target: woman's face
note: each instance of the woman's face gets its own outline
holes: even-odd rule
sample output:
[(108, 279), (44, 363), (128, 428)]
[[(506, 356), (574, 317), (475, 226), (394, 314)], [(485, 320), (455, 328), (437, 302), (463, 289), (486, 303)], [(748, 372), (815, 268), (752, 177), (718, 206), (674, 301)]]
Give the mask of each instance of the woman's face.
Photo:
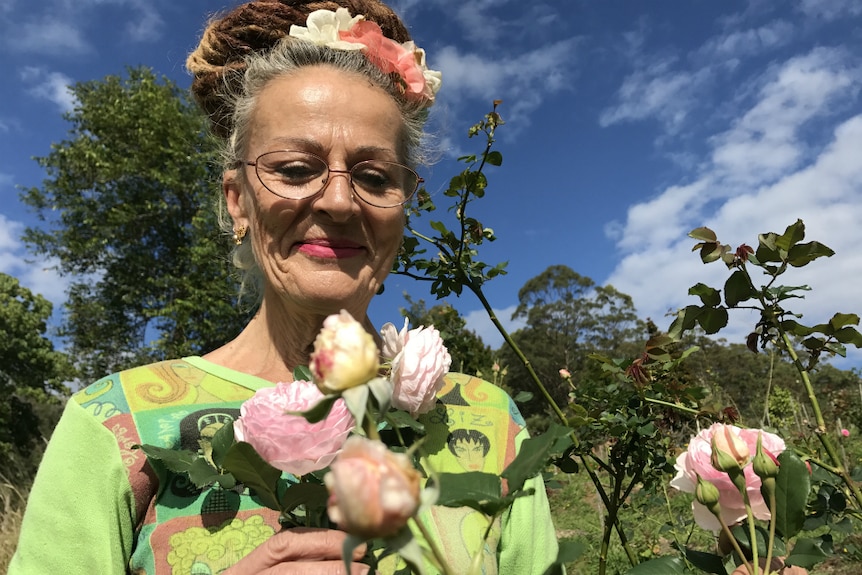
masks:
[[(255, 254), (265, 279), (264, 301), (278, 300), (289, 309), (296, 307), (313, 313), (330, 314), (345, 308), (356, 317), (362, 317), (370, 301), (388, 274), (402, 238), (405, 217), (403, 207), (381, 208), (369, 205), (354, 197), (346, 174), (331, 174), (323, 191), (309, 198), (294, 200), (280, 198), (263, 187), (252, 166), (244, 166), (246, 186), (232, 171), (225, 174), (224, 185), (228, 208), (236, 226), (247, 225)], [(373, 159), (400, 162), (399, 145), (402, 126), (399, 110), (389, 95), (360, 76), (322, 66), (305, 68), (291, 75), (274, 79), (260, 93), (252, 119), (248, 151), (244, 160), (253, 161), (261, 154), (276, 150), (290, 150), (310, 152), (325, 160), (332, 170), (347, 170), (360, 161)]]

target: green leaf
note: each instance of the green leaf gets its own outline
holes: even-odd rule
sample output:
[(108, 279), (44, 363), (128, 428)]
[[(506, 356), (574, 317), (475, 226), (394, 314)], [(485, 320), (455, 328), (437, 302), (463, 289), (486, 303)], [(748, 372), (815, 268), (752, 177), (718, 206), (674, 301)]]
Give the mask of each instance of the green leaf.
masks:
[(697, 321), (709, 336), (716, 333), (726, 326), (728, 322), (728, 313), (726, 309), (722, 307), (714, 308), (703, 308), (701, 313), (697, 317)]
[(561, 575), (563, 572), (561, 566), (577, 561), (589, 548), (588, 544), (580, 540), (560, 540), (558, 546), (558, 552), (557, 557), (553, 564), (542, 574), (545, 575)]
[(517, 403), (524, 403), (529, 401), (533, 399), (534, 395), (531, 391), (520, 391), (513, 397), (513, 401)]
[(398, 410), (391, 410), (385, 414), (386, 420), (395, 428), (409, 428), (421, 434), (425, 434), (425, 428), (422, 423), (414, 419), (406, 412)]
[(793, 246), (788, 253), (788, 263), (794, 267), (801, 267), (820, 257), (831, 257), (835, 252), (826, 246), (818, 242), (814, 241), (808, 243), (800, 244)]
[(282, 511), (289, 512), (301, 505), (306, 505), (306, 509), (322, 509), (326, 504), (328, 497), (328, 492), (326, 487), (322, 484), (309, 482), (302, 482), (300, 483), (290, 484), (281, 497)]
[(502, 165), (502, 154), (498, 151), (495, 150), (488, 153), (486, 157), (486, 162), (491, 165), (498, 166)]
[(521, 489), (526, 480), (540, 473), (544, 468), (553, 447), (560, 438), (569, 434), (569, 428), (558, 425), (552, 425), (540, 436), (524, 440), (515, 458), (500, 475), (507, 480), (509, 490), (513, 492)]
[(309, 423), (317, 423), (324, 420), (328, 415), (334, 403), (339, 399), (339, 395), (326, 395), (316, 404), (304, 412), (284, 412), (287, 414), (295, 415), (304, 417)]
[(710, 229), (706, 227), (700, 227), (691, 231), (688, 235), (693, 239), (705, 242), (716, 242), (717, 238), (714, 232)]
[(499, 476), (494, 474), (479, 472), (467, 472), (463, 473), (442, 473), (436, 476), (436, 482), (439, 487), (439, 494), (436, 504), (452, 507), (468, 506), (475, 509), (480, 509), (479, 503), (499, 500), (502, 493), (502, 484)]
[(663, 556), (643, 562), (633, 567), (626, 572), (626, 575), (685, 575), (690, 572), (686, 568), (684, 561), (680, 557)]
[(691, 549), (685, 547), (684, 551), (685, 557), (696, 567), (704, 572), (719, 575), (727, 575), (727, 571), (725, 567), (723, 558), (720, 556)]
[(738, 304), (755, 296), (756, 294), (752, 287), (746, 272), (740, 269), (738, 269), (729, 277), (724, 286), (724, 291), (725, 303), (729, 309), (738, 305)]
[(787, 252), (805, 238), (805, 227), (802, 220), (798, 219), (795, 223), (788, 226), (783, 234), (775, 239), (775, 244), (778, 249)]
[(832, 552), (832, 538), (827, 533), (818, 538), (804, 538), (797, 541), (790, 554), (785, 560), (785, 564), (797, 566), (808, 569), (827, 558)]
[(237, 481), (254, 490), (263, 503), (268, 507), (277, 511), (281, 510), (277, 495), (277, 487), (278, 481), (281, 476), (281, 471), (273, 467), (258, 454), (251, 445), (245, 442), (236, 442), (228, 451), (224, 459), (223, 467), (235, 477)]
[(776, 508), (775, 515), (776, 529), (787, 538), (795, 537), (804, 526), (806, 508), (810, 489), (810, 478), (807, 467), (804, 462), (788, 448), (778, 456), (779, 472), (776, 478)]
[(195, 461), (202, 458), (198, 454), (187, 450), (183, 450), (169, 449), (146, 444), (133, 447), (140, 448), (150, 458), (161, 461), (167, 469), (174, 473), (183, 474), (187, 474)]
[(847, 326), (859, 325), (860, 317), (856, 314), (835, 313), (829, 321), (834, 330), (837, 330)]
[(721, 296), (719, 291), (702, 283), (699, 283), (689, 288), (688, 293), (690, 295), (697, 295), (705, 306), (713, 307), (718, 306), (721, 302)]
[(213, 467), (202, 457), (195, 460), (190, 467), (188, 473), (188, 477), (197, 487), (202, 489), (207, 487), (219, 480), (220, 476), (219, 472)]
[(293, 376), (295, 381), (304, 381), (313, 382), (314, 380), (313, 375), (309, 367), (305, 365), (299, 365), (294, 368), (293, 372)]
[(862, 334), (854, 328), (849, 326), (837, 330), (833, 335), (837, 341), (843, 344), (851, 344), (858, 348), (862, 347)]
[(235, 442), (234, 431), (234, 427), (232, 422), (223, 425), (217, 430), (212, 439), (211, 443), (213, 463), (218, 467), (222, 467), (223, 461), (226, 454), (229, 449)]

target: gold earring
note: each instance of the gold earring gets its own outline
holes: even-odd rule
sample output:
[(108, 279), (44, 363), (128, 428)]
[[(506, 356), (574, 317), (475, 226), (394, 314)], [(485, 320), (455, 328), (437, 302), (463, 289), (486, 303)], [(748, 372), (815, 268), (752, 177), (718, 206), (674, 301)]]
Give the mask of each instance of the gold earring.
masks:
[(242, 225), (238, 227), (240, 228), (235, 228), (232, 238), (236, 246), (242, 245), (245, 236), (246, 236), (248, 229), (246, 225)]

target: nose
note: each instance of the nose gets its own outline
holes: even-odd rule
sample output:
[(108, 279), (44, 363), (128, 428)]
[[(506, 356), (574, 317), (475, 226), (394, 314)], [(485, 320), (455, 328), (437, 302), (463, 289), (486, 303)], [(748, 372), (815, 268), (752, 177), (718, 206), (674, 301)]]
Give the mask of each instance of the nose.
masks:
[(328, 213), (334, 221), (344, 221), (350, 218), (360, 208), (352, 190), (350, 171), (344, 170), (334, 170), (330, 169), (328, 177), (321, 190), (315, 199), (314, 208)]

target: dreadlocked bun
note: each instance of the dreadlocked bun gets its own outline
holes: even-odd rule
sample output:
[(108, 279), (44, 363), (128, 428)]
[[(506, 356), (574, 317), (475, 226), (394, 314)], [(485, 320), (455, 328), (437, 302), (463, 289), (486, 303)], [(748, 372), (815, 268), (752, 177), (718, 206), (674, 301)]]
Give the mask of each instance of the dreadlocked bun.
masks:
[(210, 118), (211, 126), (216, 135), (225, 138), (230, 134), (232, 109), (223, 94), (232, 92), (240, 83), (247, 56), (269, 50), (288, 35), (291, 25), (305, 25), (308, 15), (315, 10), (335, 10), (340, 7), (347, 8), (352, 15), (363, 14), (365, 18), (378, 24), (387, 37), (400, 43), (411, 40), (409, 33), (399, 17), (387, 6), (378, 0), (257, 0), (239, 6), (224, 15), (209, 22), (198, 46), (188, 57), (186, 67), (193, 76), (192, 93), (198, 104)]

